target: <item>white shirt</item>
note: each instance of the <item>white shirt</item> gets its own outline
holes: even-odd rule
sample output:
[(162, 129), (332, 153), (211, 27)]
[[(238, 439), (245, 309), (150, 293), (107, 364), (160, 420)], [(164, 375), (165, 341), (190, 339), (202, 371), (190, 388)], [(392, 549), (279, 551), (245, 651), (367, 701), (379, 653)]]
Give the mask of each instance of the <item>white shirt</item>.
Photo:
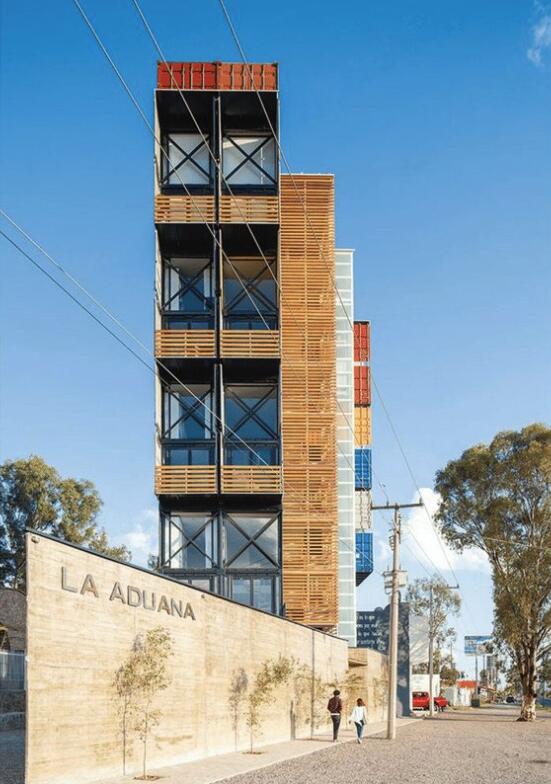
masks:
[(365, 706), (355, 706), (352, 711), (350, 716), (350, 720), (356, 723), (360, 723), (363, 720), (365, 723), (367, 721), (366, 712)]

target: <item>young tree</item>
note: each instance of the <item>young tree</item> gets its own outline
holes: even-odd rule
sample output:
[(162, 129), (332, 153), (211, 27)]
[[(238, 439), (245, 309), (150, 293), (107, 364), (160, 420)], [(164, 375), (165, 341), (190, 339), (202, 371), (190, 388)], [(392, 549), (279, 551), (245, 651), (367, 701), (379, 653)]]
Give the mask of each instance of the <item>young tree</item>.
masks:
[(461, 604), (459, 596), (440, 578), (435, 576), (431, 578), (418, 578), (408, 587), (407, 600), (414, 614), (427, 617), (428, 629), (428, 651), (429, 693), (430, 697), (429, 710), (431, 717), (434, 711), (432, 678), (433, 680), (435, 646), (442, 645), (454, 631), (447, 626), (448, 615), (458, 615)]
[(0, 585), (22, 589), (25, 585), (25, 530), (29, 528), (93, 549), (124, 561), (130, 560), (131, 554), (125, 546), (113, 547), (109, 545), (105, 531), (98, 528), (96, 520), (102, 504), (95, 486), (89, 481), (70, 478), (63, 479), (55, 469), (38, 456), (32, 456), (28, 459), (6, 460), (0, 467)]
[(154, 706), (159, 692), (165, 690), (169, 684), (168, 660), (173, 654), (173, 642), (170, 632), (162, 627), (155, 627), (144, 634), (140, 634), (136, 638), (130, 655), (117, 672), (113, 684), (119, 701), (118, 708), (123, 744), (123, 761), (126, 757), (127, 734), (129, 726), (137, 732), (143, 747), (141, 779), (146, 780), (150, 778), (147, 773), (147, 750), (150, 733), (159, 722), (162, 715), (162, 711)]
[(459, 459), (450, 462), (436, 477), (436, 489), (442, 497), (438, 518), (444, 534), (456, 549), (479, 548), (487, 554), (492, 568), (494, 595), (495, 633), (507, 648), (518, 672), (523, 698), (519, 720), (528, 721), (535, 719), (537, 668), (551, 646), (548, 641), (551, 630), (551, 429), (541, 424), (532, 424), (518, 432), (508, 431), (499, 433), (489, 445), (477, 445), (465, 451)]
[(239, 743), (239, 728), (241, 715), (243, 711), (248, 689), (248, 676), (243, 668), (238, 668), (233, 674), (228, 693), (228, 703), (232, 719), (232, 725), (234, 730), (235, 748), (237, 750)]
[(254, 753), (254, 747), (255, 733), (259, 731), (263, 719), (262, 710), (269, 702), (275, 689), (289, 680), (295, 667), (295, 660), (280, 656), (275, 660), (268, 660), (263, 663), (254, 680), (253, 686), (248, 695), (246, 721), (250, 731), (250, 754)]

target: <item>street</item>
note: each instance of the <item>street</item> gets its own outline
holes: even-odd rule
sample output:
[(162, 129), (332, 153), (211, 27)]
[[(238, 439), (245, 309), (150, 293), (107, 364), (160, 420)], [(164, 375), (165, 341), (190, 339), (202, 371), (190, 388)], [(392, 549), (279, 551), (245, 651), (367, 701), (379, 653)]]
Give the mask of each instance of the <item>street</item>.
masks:
[(466, 784), (548, 784), (551, 780), (551, 713), (541, 711), (535, 724), (515, 723), (518, 707), (500, 707), (476, 710), (448, 711), (433, 719), (419, 720), (420, 725), (410, 724), (401, 729), (395, 742), (388, 742), (380, 736), (366, 739), (362, 745), (348, 743), (232, 779), (232, 784), (318, 784), (322, 781), (332, 784), (366, 784), (369, 780), (381, 784), (416, 783)]

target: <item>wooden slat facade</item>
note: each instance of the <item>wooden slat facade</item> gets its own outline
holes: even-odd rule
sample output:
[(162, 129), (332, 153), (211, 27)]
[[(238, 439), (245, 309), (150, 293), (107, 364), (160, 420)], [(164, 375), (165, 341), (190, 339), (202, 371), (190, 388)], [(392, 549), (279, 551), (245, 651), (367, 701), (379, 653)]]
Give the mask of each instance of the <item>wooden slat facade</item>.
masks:
[(262, 466), (222, 466), (222, 492), (230, 494), (280, 494), (282, 489), (281, 466)]
[(222, 195), (220, 202), (220, 223), (278, 223), (279, 219), (279, 202), (277, 196), (250, 196)]
[(157, 330), (155, 334), (155, 356), (159, 358), (206, 358), (215, 356), (215, 332), (211, 330)]
[(173, 494), (177, 495), (198, 494), (213, 494), (217, 492), (216, 466), (164, 466), (156, 466), (155, 475), (155, 494)]
[(221, 353), (223, 358), (276, 358), (280, 356), (280, 333), (276, 330), (238, 330), (224, 329), (221, 334)]
[(156, 224), (163, 223), (214, 223), (215, 217), (215, 200), (213, 196), (164, 195), (160, 194), (155, 196), (154, 209), (154, 220)]
[(336, 381), (335, 296), (332, 279), (335, 272), (334, 233), (334, 179), (328, 175), (283, 175), (281, 179), (281, 224), (280, 267), (283, 307), (281, 313), (282, 371), (283, 511), (283, 595), (288, 618), (329, 630), (337, 626), (338, 538), (336, 441)]

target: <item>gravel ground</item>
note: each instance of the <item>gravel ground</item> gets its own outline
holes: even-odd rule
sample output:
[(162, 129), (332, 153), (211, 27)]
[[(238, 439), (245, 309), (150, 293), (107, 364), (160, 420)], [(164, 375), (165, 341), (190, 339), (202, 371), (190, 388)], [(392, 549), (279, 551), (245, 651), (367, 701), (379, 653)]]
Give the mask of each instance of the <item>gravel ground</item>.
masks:
[(24, 730), (0, 731), (0, 784), (23, 784), (24, 780)]
[(397, 784), (404, 782), (411, 784), (484, 784), (551, 784), (551, 714), (542, 713), (534, 725), (514, 721), (519, 711), (506, 708), (488, 708), (477, 711), (449, 711), (431, 720), (426, 718), (421, 725), (409, 724), (398, 731), (397, 741), (390, 743), (381, 736), (365, 739), (362, 745), (346, 743), (315, 754), (278, 764), (262, 770), (231, 778), (231, 784), (332, 784)]

